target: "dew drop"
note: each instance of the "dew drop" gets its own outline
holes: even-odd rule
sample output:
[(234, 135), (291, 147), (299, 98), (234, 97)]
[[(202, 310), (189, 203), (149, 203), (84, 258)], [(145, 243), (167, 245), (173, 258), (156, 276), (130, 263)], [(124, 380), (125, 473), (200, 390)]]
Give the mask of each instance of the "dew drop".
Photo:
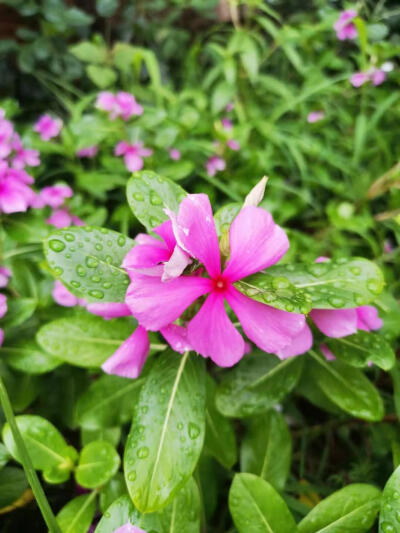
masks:
[(334, 308), (341, 308), (343, 307), (345, 303), (343, 299), (338, 297), (330, 297), (329, 296), (328, 301)]
[(77, 274), (81, 277), (84, 277), (86, 275), (86, 271), (84, 267), (82, 265), (78, 265), (76, 266), (76, 270)]
[(58, 239), (53, 239), (49, 241), (49, 247), (55, 252), (60, 252), (64, 250), (66, 246), (64, 242)]
[(71, 233), (65, 233), (64, 236), (65, 240), (67, 240), (69, 242), (73, 242), (75, 240), (75, 236)]
[(370, 278), (371, 279), (367, 280), (367, 287), (371, 293), (375, 294), (379, 294), (381, 291), (381, 285), (376, 279)]
[(77, 288), (79, 288), (81, 284), (80, 283), (80, 282), (73, 280), (70, 282), (72, 287)]
[(89, 268), (95, 268), (98, 266), (99, 262), (96, 258), (91, 256), (87, 256), (85, 260), (86, 266)]
[(122, 247), (125, 246), (126, 242), (126, 237), (124, 235), (120, 235), (117, 240), (117, 244)]
[(143, 201), (144, 199), (144, 198), (143, 194), (142, 194), (138, 192), (134, 193), (133, 192), (133, 196), (132, 194), (134, 200), (139, 201)]
[(138, 458), (143, 459), (147, 458), (149, 454), (149, 450), (148, 447), (142, 447), (138, 449), (137, 454)]
[(153, 205), (158, 206), (163, 204), (163, 202), (160, 196), (156, 193), (152, 191), (150, 197), (150, 203)]
[(188, 431), (189, 437), (193, 440), (197, 438), (200, 434), (200, 428), (195, 424), (191, 422), (188, 425)]
[(94, 289), (95, 290), (90, 290), (88, 294), (93, 297), (97, 299), (102, 299), (104, 297), (104, 293), (103, 291)]
[(98, 243), (95, 244), (95, 248), (98, 252), (99, 251), (103, 250), (103, 248), (102, 244)]

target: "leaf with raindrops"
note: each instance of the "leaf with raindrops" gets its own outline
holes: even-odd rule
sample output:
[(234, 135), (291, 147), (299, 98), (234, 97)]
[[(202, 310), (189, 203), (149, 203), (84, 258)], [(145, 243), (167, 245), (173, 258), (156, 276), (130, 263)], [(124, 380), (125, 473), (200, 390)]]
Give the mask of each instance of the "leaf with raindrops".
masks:
[(365, 305), (377, 298), (384, 288), (384, 279), (381, 270), (371, 261), (361, 258), (342, 259), (310, 264), (291, 264), (268, 267), (267, 273), (271, 276), (288, 279), (296, 288), (305, 292), (311, 299), (312, 308), (329, 309), (350, 308)]
[(398, 531), (400, 527), (400, 467), (397, 468), (390, 477), (385, 486), (382, 495), (380, 512), (379, 533), (394, 533)]
[(122, 234), (103, 228), (85, 226), (81, 227), (72, 227), (52, 232), (44, 242), (44, 250), (51, 273), (65, 285), (73, 294), (90, 302), (123, 302), (129, 281), (127, 274), (121, 266), (124, 257), (134, 245), (133, 241)]
[(159, 175), (152, 171), (145, 171), (134, 172), (128, 183), (127, 188), (127, 197), (129, 205), (133, 213), (140, 222), (150, 231), (168, 219), (165, 209), (177, 212), (179, 204), (187, 194), (184, 189), (172, 181)]

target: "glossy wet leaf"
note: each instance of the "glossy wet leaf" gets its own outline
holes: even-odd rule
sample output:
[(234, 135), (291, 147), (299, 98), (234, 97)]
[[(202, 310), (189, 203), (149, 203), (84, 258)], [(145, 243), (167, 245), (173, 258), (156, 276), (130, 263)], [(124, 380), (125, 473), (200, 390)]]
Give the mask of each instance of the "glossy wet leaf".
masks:
[(327, 338), (324, 342), (337, 358), (355, 367), (363, 367), (367, 366), (369, 362), (372, 362), (384, 370), (389, 370), (395, 365), (395, 353), (390, 345), (383, 336), (373, 333), (360, 330), (356, 334), (337, 339)]
[(11, 505), (22, 496), (27, 489), (29, 489), (29, 485), (24, 472), (22, 469), (14, 467), (6, 467), (0, 470), (0, 513), (3, 508)]
[(211, 376), (207, 375), (207, 390), (206, 413), (206, 430), (204, 447), (206, 451), (215, 457), (225, 468), (230, 469), (236, 463), (237, 457), (237, 450), (235, 433), (231, 421), (224, 417), (216, 408), (215, 401), (217, 386)]
[(309, 513), (298, 525), (298, 533), (318, 533), (323, 531), (325, 533), (365, 533), (369, 532), (375, 520), (379, 507), (381, 495), (379, 489), (371, 485), (363, 484), (351, 484), (335, 492), (316, 505)]
[(94, 533), (114, 533), (116, 529), (128, 523), (141, 528), (150, 533), (152, 531), (155, 533), (164, 533), (161, 525), (159, 513), (143, 514), (141, 513), (135, 508), (128, 494), (120, 497), (110, 505), (104, 514), (96, 528)]
[(201, 506), (199, 490), (197, 485), (192, 477), (180, 490), (170, 504), (159, 513), (162, 526), (164, 532), (195, 533), (200, 533)]
[(310, 376), (318, 385), (327, 397), (332, 402), (346, 412), (356, 417), (369, 421), (377, 421), (381, 420), (384, 414), (384, 407), (382, 399), (377, 389), (368, 379), (363, 372), (338, 360), (329, 362), (322, 358), (315, 358), (310, 363), (309, 368)]
[(52, 232), (44, 241), (44, 250), (52, 275), (61, 281), (73, 294), (90, 302), (123, 302), (129, 281), (127, 274), (121, 265), (126, 254), (134, 245), (133, 241), (124, 235), (107, 229), (87, 226), (81, 227), (71, 227)]
[(86, 391), (80, 396), (76, 405), (76, 416), (78, 424), (83, 427), (88, 429), (111, 428), (117, 425), (124, 424), (131, 420), (134, 407), (137, 401), (140, 389), (144, 381), (140, 378), (135, 380), (109, 375), (104, 375), (92, 383)]
[(4, 358), (11, 367), (18, 371), (28, 374), (43, 374), (51, 371), (62, 364), (63, 361), (47, 353), (40, 348), (34, 339), (21, 339), (13, 344), (12, 346), (2, 346), (0, 349), (0, 356)]
[(230, 489), (229, 496), (229, 508), (234, 522), (237, 528), (239, 533), (293, 533), (296, 529), (296, 525), (292, 516), (285, 502), (275, 489), (265, 480), (252, 474), (236, 474)]
[(85, 446), (81, 451), (78, 464), (75, 471), (75, 477), (78, 484), (86, 488), (96, 488), (108, 482), (118, 470), (120, 463), (120, 459), (118, 454), (114, 447), (108, 441), (94, 441)]
[(269, 482), (277, 491), (282, 491), (285, 485), (290, 469), (292, 453), (292, 444), (290, 432), (283, 416), (272, 408), (266, 415), (260, 416), (250, 420), (248, 427), (242, 442), (240, 457), (241, 471), (255, 474)]
[(96, 508), (96, 493), (94, 493), (78, 496), (67, 503), (60, 511), (57, 515), (56, 518), (62, 532), (63, 533), (87, 533), (93, 520)]
[(133, 331), (132, 325), (126, 319), (115, 319), (107, 321), (102, 318), (88, 314), (83, 316), (59, 319), (41, 326), (37, 334), (37, 342), (45, 351), (58, 358), (71, 364), (82, 367), (98, 367), (109, 357), (113, 354), (120, 345)]
[(239, 418), (263, 413), (267, 411), (286, 396), (296, 386), (301, 374), (303, 363), (302, 357), (286, 359), (282, 361), (277, 357), (271, 354), (263, 353), (246, 357), (231, 370), (225, 374), (218, 388), (216, 398), (216, 404), (219, 411), (226, 416)]
[(182, 356), (176, 353), (168, 352), (161, 355), (154, 363), (140, 393), (139, 401), (136, 406), (131, 429), (125, 448), (124, 469), (128, 489), (135, 506), (142, 512), (153, 512), (168, 504), (190, 477), (197, 463), (203, 444), (205, 425), (205, 373), (204, 362), (199, 356), (186, 354)]
[(347, 259), (342, 259), (310, 264), (293, 264), (269, 267), (266, 272), (272, 276), (287, 278), (294, 286), (306, 292), (312, 298), (312, 308), (334, 309), (343, 308), (352, 308), (366, 304), (374, 300), (383, 291), (384, 281), (381, 270), (372, 262), (362, 258), (353, 258)]
[(159, 225), (168, 218), (163, 210), (168, 209), (177, 212), (180, 203), (187, 193), (178, 185), (169, 179), (160, 176), (152, 171), (140, 171), (133, 174), (128, 183), (127, 188), (127, 197), (129, 205), (133, 213), (142, 224), (149, 230)]
[(379, 519), (379, 533), (393, 533), (397, 531), (400, 525), (400, 467), (398, 467), (389, 478), (384, 488), (382, 495)]

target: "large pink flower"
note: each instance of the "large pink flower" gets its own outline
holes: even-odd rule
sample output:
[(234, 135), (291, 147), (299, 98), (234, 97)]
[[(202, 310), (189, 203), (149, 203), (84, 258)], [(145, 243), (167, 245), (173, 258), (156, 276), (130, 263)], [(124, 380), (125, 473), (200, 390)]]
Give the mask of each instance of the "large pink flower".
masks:
[(349, 39), (352, 40), (357, 37), (357, 29), (352, 20), (357, 16), (357, 12), (353, 9), (349, 9), (344, 11), (340, 13), (339, 19), (334, 23), (334, 28), (336, 32), (336, 35), (339, 40), (345, 40)]
[(21, 212), (26, 211), (33, 202), (35, 197), (35, 194), (29, 186), (33, 182), (33, 178), (24, 171), (10, 168), (9, 169), (6, 163), (0, 170), (0, 212), (8, 213)]
[(273, 265), (284, 255), (290, 245), (285, 232), (275, 224), (270, 214), (261, 208), (251, 206), (243, 208), (234, 220), (230, 229), (230, 258), (222, 270), (218, 238), (208, 197), (202, 193), (186, 196), (182, 202), (177, 216), (172, 215), (174, 235), (179, 247), (203, 265), (208, 275), (185, 275), (163, 282), (160, 275), (151, 275), (140, 272), (130, 272), (131, 282), (126, 295), (126, 302), (140, 325), (149, 330), (156, 331), (171, 324), (179, 318), (185, 310), (201, 296), (208, 295), (197, 314), (190, 320), (187, 327), (189, 345), (204, 357), (209, 357), (220, 366), (231, 366), (241, 359), (245, 352), (245, 341), (231, 321), (225, 309), (224, 301), (228, 302), (239, 320), (246, 335), (260, 348), (268, 352), (277, 353), (291, 343), (293, 338), (303, 329), (305, 322), (304, 315), (282, 311), (251, 299), (239, 292), (233, 285), (236, 281)]
[(136, 100), (134, 96), (129, 93), (121, 91), (115, 95), (107, 90), (103, 92), (100, 92), (97, 98), (96, 107), (99, 109), (109, 112), (109, 116), (112, 121), (119, 116), (124, 120), (128, 120), (131, 116), (143, 114), (143, 108)]
[(38, 133), (43, 141), (48, 141), (52, 138), (58, 136), (62, 128), (63, 124), (62, 120), (58, 118), (54, 118), (48, 114), (43, 114), (39, 119), (34, 126), (34, 131)]
[(142, 142), (138, 142), (130, 144), (125, 141), (121, 141), (116, 145), (115, 150), (115, 155), (119, 156), (123, 155), (126, 168), (132, 172), (138, 171), (142, 169), (144, 165), (143, 158), (152, 155), (153, 151), (152, 149), (144, 148)]

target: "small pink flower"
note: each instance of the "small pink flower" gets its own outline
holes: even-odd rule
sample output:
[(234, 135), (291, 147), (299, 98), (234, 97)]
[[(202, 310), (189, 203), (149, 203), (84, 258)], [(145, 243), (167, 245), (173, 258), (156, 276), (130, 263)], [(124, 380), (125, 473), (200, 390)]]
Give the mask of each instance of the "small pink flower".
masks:
[(386, 77), (386, 73), (381, 69), (372, 68), (367, 71), (354, 73), (350, 78), (350, 82), (353, 86), (357, 88), (369, 81), (375, 86), (377, 86), (381, 84), (385, 81)]
[(241, 147), (239, 142), (233, 139), (229, 139), (227, 142), (227, 146), (232, 150), (235, 151), (239, 151)]
[(52, 291), (52, 295), (55, 302), (60, 305), (65, 307), (84, 306), (86, 305), (86, 300), (78, 298), (69, 291), (60, 281), (56, 280)]
[(96, 156), (98, 152), (98, 146), (90, 146), (92, 147), (87, 147), (77, 151), (76, 153), (78, 157), (83, 158), (92, 158)]
[(53, 118), (48, 114), (46, 114), (41, 116), (34, 126), (34, 131), (38, 133), (43, 141), (48, 141), (52, 138), (58, 136), (62, 128), (63, 124), (62, 120), (58, 118)]
[(169, 152), (169, 154), (172, 160), (180, 160), (181, 158), (181, 153), (178, 149), (174, 148), (171, 148)]
[(36, 167), (40, 165), (39, 151), (32, 149), (25, 149), (18, 134), (14, 134), (13, 139), (11, 144), (12, 148), (15, 153), (12, 159), (12, 167), (18, 169), (22, 169), (26, 166)]
[(229, 118), (225, 117), (221, 119), (221, 122), (224, 129), (228, 131), (232, 129), (233, 128), (233, 124), (231, 120)]
[(385, 240), (384, 242), (383, 249), (384, 253), (389, 254), (391, 254), (394, 250), (394, 248), (392, 244), (389, 240)]
[(116, 145), (115, 150), (115, 155), (119, 156), (124, 155), (124, 162), (127, 169), (132, 172), (138, 171), (142, 169), (144, 165), (143, 157), (148, 157), (152, 155), (153, 151), (152, 149), (144, 148), (142, 142), (138, 142), (133, 144), (130, 144), (125, 141), (121, 141)]
[(386, 74), (383, 70), (379, 69), (373, 69), (372, 74), (371, 72), (370, 77), (373, 86), (378, 86), (383, 83), (386, 79)]
[(352, 20), (357, 16), (357, 12), (353, 9), (349, 9), (344, 11), (340, 13), (339, 19), (335, 22), (333, 27), (335, 28), (337, 38), (342, 41), (347, 39), (354, 40), (357, 36), (357, 29)]
[(62, 208), (60, 209), (54, 209), (51, 214), (51, 216), (45, 221), (49, 224), (52, 225), (58, 229), (71, 226), (72, 225), (81, 226), (86, 224), (78, 217), (70, 213), (67, 208)]
[(0, 295), (0, 318), (3, 318), (7, 312), (8, 307), (7, 306), (7, 299), (5, 295), (1, 294)]
[(53, 208), (57, 208), (62, 206), (67, 198), (71, 198), (73, 195), (73, 191), (69, 186), (60, 184), (60, 185), (49, 186), (45, 187), (40, 191), (39, 196), (44, 206), (49, 206)]
[(226, 164), (225, 160), (220, 157), (217, 156), (213, 156), (208, 159), (206, 166), (207, 174), (212, 177), (213, 176), (219, 171), (221, 171), (225, 170), (226, 166)]
[(7, 286), (10, 278), (12, 274), (11, 270), (5, 267), (1, 266), (0, 267), (0, 288), (3, 288)]
[(136, 526), (133, 526), (130, 522), (126, 524), (113, 531), (113, 533), (145, 533), (147, 532), (143, 530)]
[(309, 123), (313, 123), (317, 122), (321, 120), (325, 117), (325, 113), (322, 111), (313, 111), (309, 113), (307, 117), (307, 122)]
[(129, 93), (121, 91), (115, 95), (110, 92), (106, 91), (99, 93), (97, 100), (96, 107), (99, 109), (109, 112), (110, 119), (113, 120), (118, 117), (120, 117), (124, 120), (128, 120), (131, 116), (140, 115), (144, 112), (142, 106), (138, 104), (134, 96)]
[(231, 112), (234, 108), (234, 104), (233, 102), (229, 102), (226, 106), (225, 108), (226, 112)]
[(0, 212), (8, 213), (25, 212), (34, 200), (35, 194), (28, 184), (32, 183), (33, 179), (23, 171), (15, 169), (9, 169), (6, 166), (0, 169)]

